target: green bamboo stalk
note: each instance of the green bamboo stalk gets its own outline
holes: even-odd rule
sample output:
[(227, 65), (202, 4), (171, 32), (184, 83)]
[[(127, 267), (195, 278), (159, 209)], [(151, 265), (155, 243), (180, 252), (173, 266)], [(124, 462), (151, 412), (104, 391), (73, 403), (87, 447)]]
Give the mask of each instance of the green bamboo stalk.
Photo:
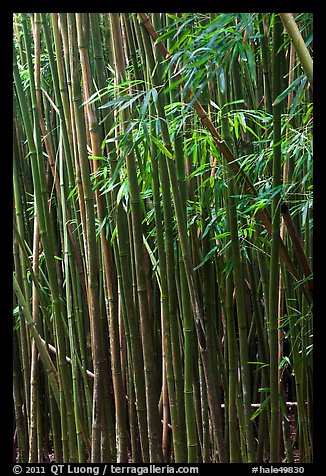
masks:
[[(272, 233), (271, 256), (269, 280), (269, 336), (270, 358), (270, 386), (271, 408), (270, 445), (270, 462), (279, 462), (279, 418), (280, 414), (278, 388), (278, 333), (277, 329), (278, 325), (277, 313), (278, 305), (278, 294), (276, 291), (278, 288), (279, 266), (279, 249), (280, 215), (279, 194), (276, 194), (272, 202)], [(281, 104), (273, 104), (273, 187), (279, 187), (281, 183)], [(281, 93), (280, 74), (280, 63), (281, 57), (279, 51), (282, 41), (282, 31), (280, 17), (275, 15), (273, 35), (273, 70), (272, 74), (273, 86), (273, 100)]]
[(17, 40), (20, 63), (20, 64), (25, 65), (26, 63), (26, 53), (23, 46), (22, 41), (22, 35), (21, 31), (19, 27), (20, 26), (18, 22), (18, 15), (14, 13), (13, 18), (13, 23), (15, 35), (15, 37)]
[(264, 100), (266, 105), (266, 109), (268, 113), (272, 114), (272, 96), (270, 76), (270, 56), (268, 46), (268, 42), (266, 34), (264, 30), (265, 26), (265, 23), (263, 19), (263, 14), (259, 13), (258, 15), (259, 19), (259, 27), (260, 35), (261, 51), (262, 61), (264, 80), (264, 89), (265, 93)]
[[(22, 372), (23, 379), (24, 397), (26, 408), (27, 424), (29, 428), (30, 400), (30, 370), (28, 362), (29, 360), (29, 351), (28, 346), (29, 342), (28, 335), (25, 323), (23, 322), (21, 326), (19, 336), (20, 340)], [(18, 159), (16, 146), (17, 142), (14, 140), (13, 171), (13, 180), (14, 198), (17, 227), (17, 231), (23, 239), (25, 236), (25, 231), (23, 215), (22, 202), (21, 198), (22, 194), (18, 177)], [(22, 248), (19, 246), (19, 256), (17, 256), (17, 260), (18, 264), (15, 267), (18, 281), (24, 291), (27, 302), (30, 306), (29, 301), (30, 291), (27, 279), (27, 271), (29, 262), (28, 257), (23, 252)]]
[(203, 463), (210, 463), (210, 446), (209, 423), (209, 415), (207, 394), (207, 390), (205, 384), (205, 379), (202, 364), (200, 364), (199, 369), (200, 382), (201, 408), (202, 430), (202, 459)]
[[(37, 443), (38, 431), (38, 411), (41, 399), (40, 396), (40, 378), (38, 360), (38, 354), (35, 340), (33, 340), (32, 347), (31, 374), (31, 379), (30, 383), (31, 387), (31, 401), (30, 405), (31, 409), (30, 422), (29, 445), (29, 455), (28, 462), (35, 463), (39, 462), (37, 453), (38, 447)], [(39, 256), (39, 229), (36, 216), (34, 220), (33, 256), (33, 270), (37, 278), (37, 272)], [(38, 332), (40, 332), (40, 321), (39, 302), (38, 295), (35, 284), (33, 284), (32, 295), (32, 315)]]
[[(29, 462), (35, 463), (38, 462), (42, 462), (38, 455), (42, 449), (39, 444), (42, 439), (42, 435), (39, 428), (40, 422), (40, 404), (41, 400), (40, 395), (40, 379), (37, 348), (34, 340), (32, 346), (31, 377), (31, 416), (29, 442)], [(40, 29), (39, 16), (36, 16), (34, 24), (35, 61), (35, 93), (39, 90), (40, 78)], [(39, 262), (39, 241), (40, 237), (39, 233), (39, 229), (36, 215), (34, 221), (33, 252), (33, 270), (37, 278), (38, 260)], [(37, 329), (40, 333), (41, 322), (40, 319), (39, 300), (37, 290), (35, 285), (33, 282), (32, 293), (32, 315)]]
[(130, 365), (127, 365), (127, 384), (128, 404), (129, 426), (131, 443), (132, 463), (141, 463), (141, 449), (139, 443), (137, 439), (137, 414), (135, 406), (135, 393), (133, 383), (133, 369), (129, 368), (132, 366), (132, 360), (128, 358)]
[[(229, 386), (228, 401), (228, 419), (229, 433), (230, 463), (235, 463), (240, 462), (240, 451), (239, 440), (237, 432), (236, 396), (238, 363), (238, 357), (234, 315), (233, 308), (233, 289), (234, 289), (232, 276), (231, 272), (226, 278), (226, 316), (227, 330), (228, 352), (228, 382)], [(230, 253), (229, 254), (229, 258), (231, 258)]]
[(184, 336), (184, 384), (185, 406), (185, 410), (187, 434), (187, 445), (188, 453), (187, 462), (192, 463), (197, 461), (197, 436), (194, 401), (194, 393), (193, 389), (194, 381), (194, 348), (195, 344), (194, 333), (194, 326), (189, 296), (183, 264), (181, 262), (180, 270), (181, 292), (182, 296)]
[(297, 54), (304, 70), (306, 74), (311, 87), (313, 87), (313, 61), (303, 39), (299, 29), (291, 13), (279, 13), (280, 18), (281, 17), (283, 24), (289, 35), (292, 41)]

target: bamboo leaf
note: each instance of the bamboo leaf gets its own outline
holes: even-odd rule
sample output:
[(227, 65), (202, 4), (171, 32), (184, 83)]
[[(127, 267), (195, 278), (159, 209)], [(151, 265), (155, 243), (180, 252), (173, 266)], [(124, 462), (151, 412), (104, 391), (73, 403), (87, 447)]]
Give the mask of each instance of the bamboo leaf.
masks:
[(215, 253), (218, 247), (216, 244), (206, 255), (199, 265), (194, 268), (194, 272), (195, 271), (203, 266)]
[(106, 160), (106, 157), (100, 156), (88, 156), (88, 159), (91, 160)]
[(152, 140), (161, 151), (161, 152), (165, 155), (170, 159), (174, 158), (173, 157), (172, 153), (165, 147), (163, 143), (158, 140), (155, 136), (151, 135), (151, 138)]
[(279, 394), (279, 399), (281, 412), (284, 419), (289, 422), (288, 413), (285, 400), (281, 394)]
[(264, 409), (265, 408), (266, 408), (270, 401), (270, 396), (268, 396), (260, 405), (258, 409), (256, 409), (252, 415), (251, 414), (250, 420), (253, 420), (257, 418), (261, 413)]
[(111, 100), (108, 102), (99, 107), (99, 109), (104, 109), (114, 105), (116, 105), (120, 103), (130, 99), (132, 97), (129, 95), (125, 95), (127, 96), (124, 96)]
[(301, 75), (296, 79), (274, 100), (273, 105), (274, 106), (278, 104), (287, 97), (289, 93), (293, 91), (295, 88), (302, 80), (305, 76), (306, 75)]
[(150, 90), (146, 92), (143, 103), (142, 104), (140, 112), (142, 117), (144, 117), (147, 111), (150, 98), (152, 94), (152, 90)]

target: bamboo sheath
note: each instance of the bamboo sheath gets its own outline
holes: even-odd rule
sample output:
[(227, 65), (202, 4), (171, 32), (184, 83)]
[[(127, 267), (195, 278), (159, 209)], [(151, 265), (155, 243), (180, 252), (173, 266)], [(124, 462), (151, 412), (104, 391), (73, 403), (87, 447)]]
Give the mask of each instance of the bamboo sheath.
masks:
[[(207, 115), (204, 109), (198, 100), (194, 98), (193, 92), (188, 88), (186, 91), (187, 98), (192, 101), (193, 105), (203, 124), (209, 131), (212, 135), (218, 147), (235, 175), (240, 174), (244, 179), (244, 191), (248, 194), (256, 198), (257, 194), (256, 189), (248, 177), (238, 164), (237, 160), (225, 142), (220, 136), (216, 129)], [(297, 235), (293, 238), (294, 225), (289, 227), (289, 221), (292, 221), (289, 215), (285, 221), (288, 228), (288, 232), (292, 239), (298, 262), (305, 277), (311, 276), (311, 268), (308, 259), (306, 255), (301, 241)], [(299, 273), (289, 256), (288, 252), (283, 241), (280, 239), (280, 255), (285, 265), (291, 273), (297, 280), (301, 280), (301, 273)], [(137, 13), (152, 39), (156, 41), (159, 37), (150, 20), (146, 13)], [(270, 237), (272, 233), (271, 219), (267, 210), (264, 209), (257, 212)], [(166, 61), (170, 60), (170, 54), (161, 41), (155, 44)], [(312, 302), (312, 281), (308, 281), (304, 286), (305, 291), (308, 299)], [(174, 70), (174, 76), (179, 79), (182, 79), (182, 75)], [(182, 88), (185, 83), (181, 81)]]

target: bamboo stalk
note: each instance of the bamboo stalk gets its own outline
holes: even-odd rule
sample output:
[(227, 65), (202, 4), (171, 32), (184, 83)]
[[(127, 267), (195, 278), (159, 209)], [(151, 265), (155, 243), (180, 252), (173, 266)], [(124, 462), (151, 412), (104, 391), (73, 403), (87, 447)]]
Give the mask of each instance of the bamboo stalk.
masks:
[(299, 29), (296, 22), (291, 13), (279, 13), (281, 18), (284, 26), (288, 33), (292, 41), (297, 54), (309, 81), (313, 88), (313, 61), (303, 39)]
[[(280, 413), (278, 385), (278, 367), (279, 363), (277, 358), (278, 354), (278, 311), (278, 293), (273, 291), (278, 288), (279, 267), (280, 221), (280, 212), (279, 197), (277, 193), (273, 199), (272, 206), (272, 235), (271, 256), (269, 280), (269, 335), (270, 357), (270, 387), (271, 409), (270, 444), (270, 462), (279, 462), (279, 421)], [(278, 188), (281, 183), (281, 105), (273, 105), (273, 186)], [(279, 17), (275, 15), (273, 35), (273, 71), (272, 75), (273, 91), (274, 100), (281, 92), (280, 73), (281, 58), (279, 50), (282, 40), (281, 22)]]

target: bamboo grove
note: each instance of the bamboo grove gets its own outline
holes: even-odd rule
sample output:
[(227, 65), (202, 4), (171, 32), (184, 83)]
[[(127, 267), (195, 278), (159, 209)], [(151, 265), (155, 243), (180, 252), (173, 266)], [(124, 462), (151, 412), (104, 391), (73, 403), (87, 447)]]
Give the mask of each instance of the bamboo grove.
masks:
[(13, 19), (14, 42), (13, 137), (13, 400), (14, 404), (13, 457), (17, 462), (111, 462), (130, 463), (311, 462), (313, 453), (312, 424), (312, 358), (313, 354), (312, 271), (312, 17), (310, 13), (15, 13)]

